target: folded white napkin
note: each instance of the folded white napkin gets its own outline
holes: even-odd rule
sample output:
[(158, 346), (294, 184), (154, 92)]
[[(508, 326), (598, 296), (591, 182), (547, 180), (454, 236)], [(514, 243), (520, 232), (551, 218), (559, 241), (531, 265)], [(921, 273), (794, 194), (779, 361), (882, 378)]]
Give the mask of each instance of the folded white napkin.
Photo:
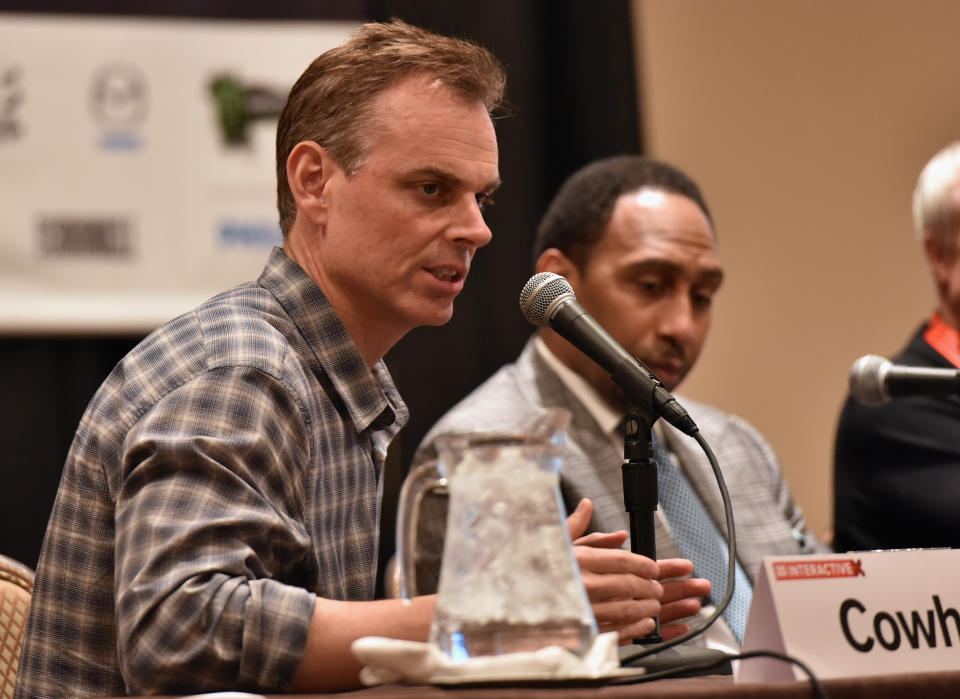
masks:
[(358, 639), (352, 644), (352, 653), (365, 666), (360, 674), (363, 684), (372, 685), (393, 682), (404, 682), (416, 684), (438, 684), (474, 681), (544, 680), (585, 679), (599, 678), (618, 675), (620, 670), (617, 648), (617, 632), (610, 632), (598, 635), (588, 653), (582, 658), (559, 646), (549, 646), (534, 652), (522, 652), (480, 657), (455, 662), (431, 644), (378, 637), (366, 637)]

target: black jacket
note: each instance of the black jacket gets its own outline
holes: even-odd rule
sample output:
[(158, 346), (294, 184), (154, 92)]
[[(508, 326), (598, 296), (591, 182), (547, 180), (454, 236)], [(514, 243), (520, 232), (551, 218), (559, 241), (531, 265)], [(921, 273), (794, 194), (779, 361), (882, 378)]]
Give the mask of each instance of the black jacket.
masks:
[[(834, 481), (835, 550), (839, 551), (921, 547), (960, 547), (960, 397), (951, 395), (940, 397), (903, 397), (878, 407), (864, 407), (848, 398), (839, 420), (835, 444)], [(923, 339), (925, 326), (919, 329), (905, 349), (893, 360), (896, 364), (945, 368), (956, 368)]]

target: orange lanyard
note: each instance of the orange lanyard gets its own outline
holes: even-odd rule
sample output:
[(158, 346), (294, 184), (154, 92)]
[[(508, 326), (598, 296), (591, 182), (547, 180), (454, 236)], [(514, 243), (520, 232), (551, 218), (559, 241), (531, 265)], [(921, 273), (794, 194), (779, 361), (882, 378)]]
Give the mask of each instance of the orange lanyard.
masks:
[(925, 341), (953, 365), (960, 368), (960, 333), (945, 323), (939, 313), (935, 312), (923, 335)]

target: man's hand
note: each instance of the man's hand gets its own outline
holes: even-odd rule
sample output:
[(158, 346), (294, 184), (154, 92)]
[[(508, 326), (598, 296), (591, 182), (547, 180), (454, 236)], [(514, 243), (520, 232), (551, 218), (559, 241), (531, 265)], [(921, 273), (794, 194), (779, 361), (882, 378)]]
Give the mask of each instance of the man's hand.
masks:
[(620, 548), (627, 538), (626, 531), (582, 535), (589, 524), (593, 509), (590, 499), (582, 499), (567, 521), (582, 579), (600, 631), (618, 631), (620, 643), (629, 643), (632, 639), (646, 635), (655, 629), (654, 617), (659, 614), (661, 618), (661, 633), (666, 640), (687, 631), (687, 626), (675, 621), (696, 614), (700, 607), (699, 598), (709, 593), (710, 583), (706, 580), (690, 578), (674, 579), (692, 573), (692, 563), (683, 559), (669, 559), (659, 563)]
[(711, 584), (707, 579), (684, 577), (691, 575), (693, 568), (692, 562), (686, 559), (664, 559), (658, 561), (660, 571), (659, 578), (663, 587), (660, 617), (661, 626), (660, 631), (665, 641), (685, 633), (690, 628), (679, 620), (696, 615), (701, 607), (700, 598), (707, 596), (711, 589)]

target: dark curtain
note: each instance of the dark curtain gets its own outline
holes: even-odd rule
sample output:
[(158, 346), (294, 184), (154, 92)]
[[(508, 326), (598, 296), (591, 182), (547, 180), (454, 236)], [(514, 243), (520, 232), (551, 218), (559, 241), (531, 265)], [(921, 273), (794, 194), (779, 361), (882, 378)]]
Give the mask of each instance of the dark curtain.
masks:
[[(593, 159), (621, 152), (641, 152), (629, 0), (588, 3), (580, 0), (500, 0), (484, 3), (425, 0), (277, 0), (269, 4), (250, 2), (84, 2), (82, 10), (67, 2), (3, 1), (1, 10), (251, 18), (388, 19), (394, 16), (439, 32), (473, 39), (491, 49), (506, 64), (510, 112), (497, 121), (502, 187), (487, 218), (494, 235), (492, 243), (477, 254), (465, 290), (458, 299), (453, 321), (444, 327), (415, 329), (390, 352), (386, 360), (411, 410), (412, 419), (393, 446), (385, 487), (381, 559), (392, 554), (396, 492), (420, 438), (444, 411), (517, 354), (532, 330), (520, 314), (517, 299), (533, 268), (530, 252), (538, 220), (557, 187), (572, 171)], [(0, 552), (35, 566), (63, 460), (84, 406), (112, 366), (139, 338), (76, 338), (0, 338), (0, 360), (7, 369), (0, 409), (0, 439), (4, 487), (0, 491)]]

